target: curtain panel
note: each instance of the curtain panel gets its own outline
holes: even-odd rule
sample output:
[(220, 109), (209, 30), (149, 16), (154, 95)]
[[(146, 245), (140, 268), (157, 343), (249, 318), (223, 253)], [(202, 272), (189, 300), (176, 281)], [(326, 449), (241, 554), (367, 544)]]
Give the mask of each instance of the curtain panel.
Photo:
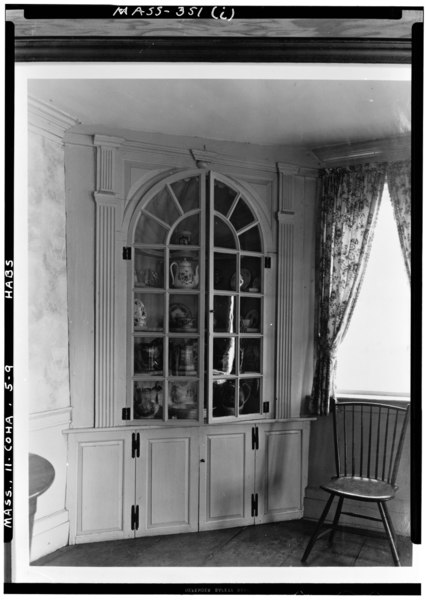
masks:
[(400, 162), (389, 163), (387, 169), (387, 180), (390, 197), (397, 226), (399, 238), (404, 259), (406, 269), (409, 280), (411, 281), (411, 161), (398, 161)]
[(345, 167), (325, 170), (322, 175), (322, 193), (320, 209), (320, 247), (319, 252), (316, 363), (311, 398), (313, 412), (319, 415), (329, 414), (331, 398), (335, 398), (335, 379), (337, 363), (336, 359), (339, 346), (347, 330), (359, 292), (369, 255), (386, 175), (386, 165), (376, 164)]

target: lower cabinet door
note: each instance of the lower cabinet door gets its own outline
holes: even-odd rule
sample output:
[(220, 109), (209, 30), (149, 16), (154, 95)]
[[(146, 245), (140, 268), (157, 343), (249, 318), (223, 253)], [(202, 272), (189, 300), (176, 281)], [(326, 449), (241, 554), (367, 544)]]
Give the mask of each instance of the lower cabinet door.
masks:
[(141, 536), (196, 531), (198, 530), (198, 495), (199, 483), (198, 479), (199, 443), (198, 428), (175, 428), (167, 430), (139, 430), (140, 438), (140, 455), (135, 461), (136, 500), (139, 516), (136, 536)]
[(307, 460), (309, 437), (309, 424), (302, 422), (294, 422), (259, 425), (259, 448), (256, 453), (256, 486), (259, 496), (256, 523), (263, 523), (284, 520), (297, 519), (303, 517), (303, 505), (304, 491), (307, 484)]
[(254, 490), (254, 451), (252, 447), (252, 427), (243, 425), (231, 426), (215, 426), (203, 429), (201, 436), (200, 446), (200, 530), (207, 530), (241, 526), (255, 523), (252, 514), (252, 497)]
[(134, 461), (131, 457), (131, 432), (123, 431), (97, 432), (69, 433), (69, 467), (67, 491), (67, 505), (70, 521), (70, 544), (75, 543), (119, 539), (135, 536), (131, 526), (131, 507), (134, 502)]

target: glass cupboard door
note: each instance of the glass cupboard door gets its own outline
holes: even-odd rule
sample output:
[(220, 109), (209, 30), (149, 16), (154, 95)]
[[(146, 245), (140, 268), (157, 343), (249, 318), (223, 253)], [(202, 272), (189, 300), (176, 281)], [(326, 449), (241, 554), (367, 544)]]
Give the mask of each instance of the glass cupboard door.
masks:
[(264, 258), (260, 224), (245, 198), (229, 185), (211, 176), (210, 188), (209, 238), (212, 242), (209, 253), (210, 272), (208, 297), (210, 318), (208, 386), (210, 402), (208, 412), (209, 422), (220, 421), (252, 419), (262, 414), (263, 384), (263, 326), (264, 298), (263, 281)]
[(131, 312), (128, 379), (131, 383), (129, 397), (133, 421), (179, 423), (183, 421), (214, 422), (256, 419), (270, 413), (270, 389), (266, 403), (264, 361), (270, 350), (270, 333), (267, 343), (264, 329), (265, 297), (265, 260), (263, 238), (260, 223), (249, 201), (230, 183), (212, 173), (198, 171), (182, 179), (182, 175), (175, 175), (158, 184), (142, 202), (132, 222), (132, 245)]
[(170, 178), (160, 186), (143, 205), (138, 214), (134, 226), (132, 261), (132, 293), (133, 321), (131, 325), (130, 371), (132, 420), (150, 420), (154, 422), (199, 421), (204, 416), (200, 403), (204, 370), (204, 299), (205, 261), (201, 258), (204, 253), (205, 211), (204, 175), (198, 174), (184, 179)]

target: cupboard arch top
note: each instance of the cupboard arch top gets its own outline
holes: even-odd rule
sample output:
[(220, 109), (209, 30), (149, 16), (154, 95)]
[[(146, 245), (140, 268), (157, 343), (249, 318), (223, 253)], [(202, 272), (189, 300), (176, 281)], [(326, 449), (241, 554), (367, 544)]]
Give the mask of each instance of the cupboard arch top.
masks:
[[(216, 222), (225, 224), (228, 220), (236, 242), (235, 248), (249, 250), (254, 246), (256, 252), (267, 252), (271, 250), (266, 242), (272, 240), (272, 232), (270, 226), (262, 212), (262, 202), (254, 192), (228, 176), (206, 169), (192, 169), (173, 173), (159, 179), (158, 175), (149, 182), (144, 181), (140, 183), (139, 193), (133, 192), (129, 203), (124, 212), (123, 229), (129, 243), (178, 243), (178, 230), (185, 230), (185, 224), (195, 220), (205, 204), (208, 180), (210, 176), (210, 195), (214, 200), (213, 213)], [(152, 233), (150, 238), (146, 238), (147, 229)], [(138, 233), (144, 229), (144, 238)]]

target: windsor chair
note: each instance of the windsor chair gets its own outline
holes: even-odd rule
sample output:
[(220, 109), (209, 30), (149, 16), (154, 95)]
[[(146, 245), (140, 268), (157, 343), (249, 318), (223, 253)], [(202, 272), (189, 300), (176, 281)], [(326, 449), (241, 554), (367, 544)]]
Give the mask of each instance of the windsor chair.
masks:
[[(386, 503), (394, 497), (397, 490), (396, 479), (409, 417), (409, 404), (403, 408), (391, 405), (361, 402), (335, 402), (332, 408), (333, 415), (336, 476), (320, 487), (329, 493), (328, 500), (302, 558), (302, 562), (306, 561), (316, 541), (330, 531), (329, 542), (331, 545), (341, 514), (382, 522), (387, 536), (395, 565), (401, 566), (395, 540), (395, 534)], [(380, 518), (364, 514), (341, 511), (345, 498), (363, 502), (377, 502)], [(335, 497), (339, 498), (332, 525), (322, 531), (325, 520)]]

